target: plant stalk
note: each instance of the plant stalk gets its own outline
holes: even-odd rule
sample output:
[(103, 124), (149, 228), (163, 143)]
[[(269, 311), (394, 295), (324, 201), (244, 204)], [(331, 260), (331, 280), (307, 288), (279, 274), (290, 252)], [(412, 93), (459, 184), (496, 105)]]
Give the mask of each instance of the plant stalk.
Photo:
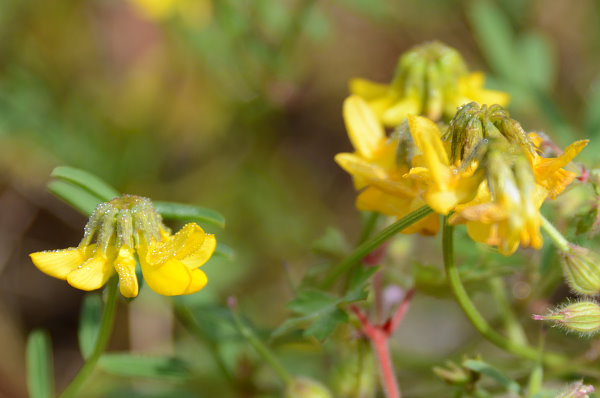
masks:
[(75, 377), (61, 394), (59, 398), (70, 398), (75, 396), (75, 395), (93, 371), (99, 359), (105, 350), (113, 328), (116, 305), (116, 301), (118, 293), (118, 278), (114, 276), (108, 281), (107, 288), (107, 296), (101, 320), (100, 328), (94, 348), (91, 354), (80, 369)]

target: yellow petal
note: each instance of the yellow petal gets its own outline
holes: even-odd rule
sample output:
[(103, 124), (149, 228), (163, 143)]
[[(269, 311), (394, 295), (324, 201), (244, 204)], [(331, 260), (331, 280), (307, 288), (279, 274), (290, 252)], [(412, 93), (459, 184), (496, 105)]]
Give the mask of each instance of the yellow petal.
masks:
[(127, 246), (122, 246), (119, 250), (117, 257), (114, 262), (114, 268), (118, 274), (120, 291), (124, 297), (137, 297), (139, 288), (136, 273), (136, 261), (133, 254), (133, 250)]
[(114, 273), (114, 269), (111, 263), (104, 254), (96, 254), (91, 258), (84, 262), (80, 267), (68, 274), (67, 278), (67, 282), (72, 286), (79, 289), (89, 291), (98, 289), (103, 286), (106, 282)]
[(64, 280), (66, 279), (68, 274), (74, 270), (86, 260), (84, 250), (77, 248), (68, 248), (68, 249), (49, 251), (43, 251), (30, 254), (30, 257), (35, 266), (43, 272), (53, 277)]
[(581, 140), (573, 143), (567, 147), (561, 155), (555, 158), (543, 158), (538, 155), (534, 155), (533, 165), (535, 180), (548, 190), (548, 195), (552, 200), (565, 189), (573, 180), (577, 175), (561, 168), (568, 164), (587, 144), (590, 140)]
[(420, 109), (419, 102), (411, 98), (408, 98), (395, 103), (392, 107), (391, 105), (382, 115), (382, 120), (385, 126), (390, 127), (395, 127), (401, 124), (409, 115), (414, 114), (418, 114)]
[(173, 258), (178, 259), (183, 259), (191, 255), (200, 249), (203, 245), (205, 240), (208, 236), (201, 227), (194, 223), (188, 223), (181, 228), (177, 233), (165, 241), (159, 242), (155, 248), (148, 253), (145, 260), (149, 263), (157, 266)]
[(385, 133), (375, 114), (369, 107), (367, 103), (360, 97), (354, 95), (349, 97), (344, 101), (343, 110), (343, 114), (346, 127), (351, 142), (357, 152), (363, 157), (367, 159), (372, 159), (379, 145), (381, 140), (385, 139)]
[(181, 262), (185, 264), (188, 268), (193, 269), (197, 268), (205, 264), (210, 258), (214, 252), (216, 245), (216, 237), (212, 234), (208, 234), (201, 247), (195, 252), (186, 258), (182, 259)]
[(162, 295), (169, 296), (188, 294), (195, 293), (204, 287), (208, 281), (205, 273), (198, 269), (192, 270), (181, 261), (173, 259), (156, 268), (142, 261), (141, 266), (145, 281), (151, 289)]
[(414, 190), (412, 186), (412, 182), (402, 177), (404, 173), (394, 172), (389, 172), (385, 169), (356, 155), (347, 153), (341, 153), (336, 155), (334, 159), (341, 167), (355, 178), (355, 188), (360, 189), (367, 185), (374, 186), (390, 194), (401, 195), (407, 197), (415, 197)]
[(387, 94), (389, 87), (388, 85), (378, 83), (368, 80), (360, 78), (354, 78), (350, 80), (349, 87), (350, 92), (363, 98), (368, 101)]
[(435, 124), (430, 120), (424, 117), (411, 115), (409, 118), (409, 128), (415, 144), (423, 154), (424, 159), (434, 181), (437, 186), (445, 186), (449, 177), (450, 172), (449, 167), (449, 161), (443, 143), (441, 139), (439, 130)]
[[(463, 94), (468, 98), (468, 102), (473, 101), (483, 104), (491, 105), (498, 104), (505, 107), (510, 101), (510, 97), (507, 93), (499, 91), (486, 89), (483, 87), (485, 79), (485, 75), (481, 72), (474, 72), (469, 75), (461, 79), (467, 80), (463, 82), (459, 82), (459, 87), (463, 87), (467, 90)], [(464, 104), (462, 102), (456, 105), (459, 106)]]
[(376, 211), (388, 215), (399, 217), (401, 217), (407, 214), (409, 206), (413, 199), (403, 196), (392, 195), (381, 190), (375, 187), (368, 187), (359, 194), (356, 200), (356, 205), (357, 209), (367, 211)]

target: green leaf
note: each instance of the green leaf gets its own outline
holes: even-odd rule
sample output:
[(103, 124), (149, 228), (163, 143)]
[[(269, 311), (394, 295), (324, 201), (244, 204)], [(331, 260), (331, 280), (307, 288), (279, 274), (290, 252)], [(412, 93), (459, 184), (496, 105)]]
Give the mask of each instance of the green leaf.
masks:
[(338, 297), (332, 295), (326, 292), (314, 289), (307, 289), (299, 292), (296, 298), (291, 301), (286, 306), (293, 311), (304, 315), (308, 314), (312, 314), (320, 311), (329, 309), (333, 306), (337, 305), (340, 301)]
[(231, 260), (233, 259), (235, 255), (235, 251), (229, 246), (220, 242), (218, 242), (214, 254), (215, 255), (221, 256)]
[(338, 308), (336, 308), (331, 311), (329, 311), (316, 319), (316, 320), (310, 327), (305, 330), (304, 335), (307, 336), (313, 336), (319, 340), (323, 340), (327, 338), (334, 330), (336, 326), (340, 323), (344, 323), (348, 321), (348, 315), (343, 311)]
[(553, 50), (547, 39), (543, 35), (534, 32), (525, 35), (521, 37), (517, 45), (520, 63), (525, 67), (523, 72), (526, 72), (527, 78), (526, 82), (542, 90), (547, 91), (551, 88), (556, 72), (556, 68)]
[(218, 212), (211, 209), (190, 205), (171, 202), (159, 202), (153, 202), (155, 208), (164, 218), (202, 223), (208, 223), (221, 228), (224, 228), (225, 224), (225, 218)]
[(126, 353), (111, 353), (102, 355), (98, 362), (98, 366), (105, 372), (120, 376), (139, 378), (147, 378), (169, 380), (185, 380), (191, 378), (191, 373), (187, 364), (181, 360), (173, 357), (155, 356), (134, 355)]
[(52, 359), (51, 342), (47, 332), (42, 330), (35, 330), (30, 333), (28, 338), (26, 350), (27, 366), (27, 384), (29, 393), (31, 398), (47, 398), (54, 397), (54, 375)]
[(380, 268), (376, 266), (365, 266), (360, 264), (355, 267), (354, 272), (350, 281), (348, 289), (348, 294), (345, 296), (346, 300), (353, 301), (357, 300), (350, 298), (358, 293), (362, 296), (362, 292), (364, 289), (367, 282)]
[(48, 184), (48, 190), (53, 194), (61, 199), (88, 217), (92, 215), (97, 205), (101, 203), (100, 199), (86, 190), (80, 187), (64, 181), (59, 180), (53, 181)]
[[(348, 315), (338, 306), (365, 299), (368, 293), (364, 289), (364, 284), (358, 284), (343, 297), (337, 297), (327, 292), (315, 289), (305, 289), (299, 291), (297, 297), (288, 303), (287, 307), (302, 316), (293, 317), (287, 320), (275, 330), (271, 333), (271, 338), (276, 338), (296, 329), (305, 328), (304, 335), (306, 338), (312, 336), (320, 340), (326, 339), (333, 331), (337, 325), (348, 321)], [(364, 271), (359, 271), (357, 279), (366, 281), (367, 275), (370, 275), (377, 270), (376, 267), (372, 267)]]
[(474, 360), (468, 360), (463, 363), (463, 366), (468, 368), (474, 371), (482, 374), (492, 378), (505, 388), (508, 391), (516, 394), (520, 394), (520, 386), (516, 382), (511, 379), (498, 369), (482, 361)]
[(93, 195), (99, 198), (101, 202), (108, 201), (120, 195), (119, 192), (104, 181), (96, 176), (86, 171), (79, 169), (65, 166), (61, 166), (54, 169), (51, 174), (52, 177), (72, 183), (86, 190)]
[(89, 294), (84, 297), (82, 305), (79, 323), (78, 334), (78, 340), (81, 353), (84, 359), (87, 359), (92, 353), (98, 337), (102, 315), (102, 300), (98, 294)]
[(476, 1), (471, 3), (472, 5), (468, 13), (470, 23), (475, 33), (475, 37), (481, 50), (485, 56), (490, 67), (497, 73), (508, 79), (515, 80), (519, 80), (519, 65), (513, 45), (514, 38), (510, 22), (499, 7), (489, 1)]

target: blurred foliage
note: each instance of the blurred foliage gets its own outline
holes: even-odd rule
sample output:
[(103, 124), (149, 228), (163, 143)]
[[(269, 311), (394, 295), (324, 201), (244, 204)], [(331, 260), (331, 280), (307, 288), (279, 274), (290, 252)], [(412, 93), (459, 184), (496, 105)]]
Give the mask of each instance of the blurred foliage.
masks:
[[(90, 384), (89, 397), (214, 397), (219, 396), (278, 397), (280, 383), (234, 328), (224, 299), (233, 293), (258, 336), (275, 350), (286, 368), (335, 386), (366, 365), (366, 378), (374, 367), (348, 321), (347, 303), (366, 297), (363, 284), (336, 295), (313, 289), (311, 276), (342, 258), (359, 236), (361, 222), (353, 207), (354, 194), (349, 180), (334, 166), (332, 155), (349, 147), (340, 114), (348, 78), (359, 76), (382, 81), (389, 80), (399, 53), (423, 41), (439, 39), (459, 49), (474, 68), (487, 71), (491, 88), (507, 90), (512, 96), (511, 113), (528, 130), (543, 130), (560, 146), (582, 136), (593, 139), (581, 157), (590, 168), (596, 167), (600, 139), (600, 4), (590, 1), (484, 1), (286, 0), (172, 0), (157, 8), (145, 0), (76, 0), (68, 1), (4, 0), (0, 1), (0, 315), (0, 396), (48, 396), (52, 370), (47, 363), (50, 347), (44, 332), (30, 334), (25, 365), (26, 336), (35, 328), (44, 327), (52, 334), (57, 391), (65, 387), (81, 360), (76, 350), (78, 309), (84, 295), (35, 271), (25, 254), (38, 250), (73, 246), (80, 237), (83, 219), (44, 191), (49, 173), (60, 164), (90, 171), (119, 190), (163, 201), (184, 202), (216, 210), (227, 218), (227, 227), (218, 238), (236, 250), (233, 258), (214, 258), (205, 266), (211, 282), (199, 295), (173, 299), (175, 311), (163, 310), (148, 288), (130, 306), (121, 302), (110, 354), (101, 364), (102, 376)], [(442, 270), (439, 239), (401, 236), (391, 243), (383, 269), (384, 284), (404, 288), (416, 284), (420, 290), (412, 311), (393, 342), (405, 397), (443, 396), (448, 389), (430, 370), (451, 358), (460, 369), (482, 375), (473, 388), (483, 397), (520, 391), (526, 397), (553, 397), (562, 384), (545, 383), (536, 393), (524, 392), (538, 365), (503, 356), (478, 338), (452, 303)], [(464, 282), (489, 320), (500, 330), (510, 331), (515, 325), (497, 305), (487, 279), (502, 276), (506, 281), (505, 297), (530, 341), (538, 341), (539, 327), (528, 315), (567, 296), (550, 242), (541, 253), (522, 251), (508, 259), (457, 234), (456, 249)], [(584, 185), (570, 190), (545, 210), (576, 241), (586, 234), (574, 213), (595, 210), (595, 192)], [(573, 338), (549, 329), (545, 346), (581, 356), (598, 356), (599, 348), (593, 340), (583, 347)], [(81, 320), (81, 351), (93, 339), (94, 299), (85, 298), (83, 308), (92, 307)], [(78, 182), (60, 180), (49, 189), (60, 196), (71, 195)], [(544, 380), (566, 381), (574, 376), (568, 371), (545, 372)], [(366, 380), (367, 389), (336, 389), (343, 398), (358, 390), (374, 395), (375, 382)], [(77, 210), (89, 211), (94, 196), (82, 190)], [(43, 383), (36, 386), (26, 379), (26, 365)], [(462, 352), (481, 352), (481, 359), (461, 361)], [(586, 376), (598, 383), (600, 375), (591, 369)], [(589, 236), (589, 246), (598, 247), (598, 237)], [(153, 318), (167, 327), (153, 329)], [(154, 382), (146, 378), (157, 374), (165, 376)], [(136, 355), (118, 353), (132, 348)]]

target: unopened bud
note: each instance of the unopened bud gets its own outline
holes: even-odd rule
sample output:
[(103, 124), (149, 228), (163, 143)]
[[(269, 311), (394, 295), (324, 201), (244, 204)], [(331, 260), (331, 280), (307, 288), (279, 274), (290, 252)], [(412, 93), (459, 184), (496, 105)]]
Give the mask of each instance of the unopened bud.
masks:
[[(391, 86), (392, 91), (402, 98), (411, 99), (421, 107), (421, 113), (434, 120), (439, 119), (444, 111), (448, 95), (457, 91), (459, 78), (467, 75), (468, 71), (460, 53), (456, 50), (439, 42), (430, 42), (414, 48), (403, 55), (399, 60)], [(393, 118), (393, 110), (383, 118)]]
[(574, 292), (581, 295), (595, 295), (600, 293), (600, 254), (595, 251), (576, 245), (570, 244), (568, 250), (560, 252), (562, 262), (562, 266), (565, 277), (569, 285)]
[(580, 380), (574, 383), (573, 383), (566, 388), (563, 392), (559, 394), (556, 398), (588, 398), (590, 393), (594, 392), (594, 387), (591, 385), (584, 385), (582, 380)]
[(533, 320), (543, 320), (554, 321), (555, 325), (563, 328), (568, 331), (573, 331), (588, 335), (595, 333), (600, 329), (600, 305), (593, 301), (578, 301), (580, 302), (571, 303), (552, 311), (547, 315), (533, 315)]
[(509, 144), (519, 146), (529, 153), (533, 153), (533, 144), (519, 123), (515, 120), (510, 118), (508, 111), (501, 106), (496, 104), (489, 106), (485, 105), (480, 105), (475, 102), (471, 102), (460, 107), (454, 117), (451, 121), (445, 138), (451, 142), (451, 161), (462, 160), (473, 155), (472, 153), (483, 139), (494, 139), (503, 138), (507, 140)]
[(303, 377), (297, 377), (287, 386), (285, 394), (285, 398), (332, 398), (332, 396), (328, 389), (322, 384), (312, 379), (307, 378)]

